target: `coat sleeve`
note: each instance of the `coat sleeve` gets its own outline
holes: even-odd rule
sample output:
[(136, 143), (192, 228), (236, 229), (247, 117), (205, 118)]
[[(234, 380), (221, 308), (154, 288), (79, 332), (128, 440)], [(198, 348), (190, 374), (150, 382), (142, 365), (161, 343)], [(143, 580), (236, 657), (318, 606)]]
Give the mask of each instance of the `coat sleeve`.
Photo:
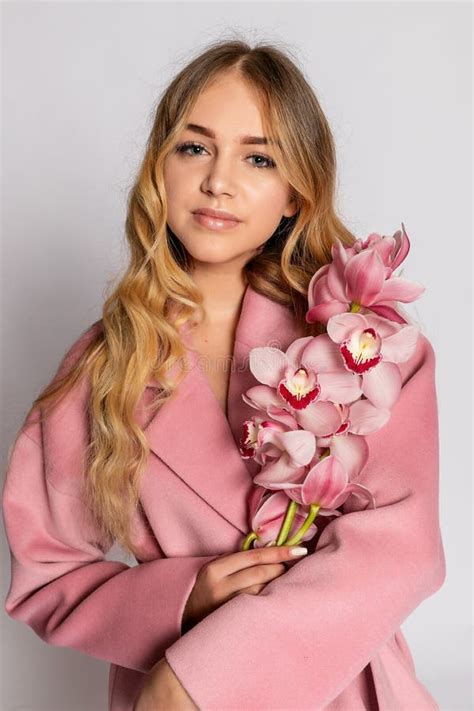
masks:
[(403, 386), (388, 423), (381, 430), (368, 436), (369, 459), (358, 478), (375, 496), (377, 509), (368, 508), (368, 502), (352, 495), (345, 502), (342, 516), (333, 518), (325, 527), (314, 549), (282, 575), (270, 582), (259, 595), (240, 594), (221, 606), (168, 648), (165, 655), (175, 674), (201, 710), (227, 708), (231, 709), (324, 708), (357, 676), (413, 610), (441, 587), (445, 578), (445, 561), (438, 516), (438, 419), (435, 380), (435, 356), (429, 340), (421, 333), (416, 350), (408, 362), (401, 364)]
[[(84, 413), (84, 387), (77, 387), (42, 426), (34, 415), (23, 425), (10, 449), (2, 497), (3, 516), (11, 558), (11, 580), (5, 603), (5, 610), (9, 616), (30, 626), (39, 637), (49, 644), (72, 648), (86, 654), (136, 671), (147, 672), (164, 654), (165, 649), (181, 636), (182, 614), (197, 575), (203, 565), (218, 556), (165, 557), (157, 547), (157, 559), (129, 566), (122, 562), (104, 559), (114, 542), (101, 538), (83, 501), (80, 482), (81, 460), (87, 436)], [(92, 329), (67, 354), (58, 371), (62, 372), (83, 347)]]
[(80, 497), (59, 491), (44, 474), (43, 448), (22, 431), (12, 452), (3, 491), (3, 515), (11, 557), (11, 581), (4, 607), (9, 616), (30, 626), (39, 637), (49, 644), (73, 648), (88, 655), (141, 672), (147, 672), (164, 654), (165, 649), (180, 637), (183, 610), (200, 568), (216, 556), (160, 558), (131, 567), (122, 562), (105, 560), (105, 555), (112, 545), (110, 541), (101, 541), (93, 527)]

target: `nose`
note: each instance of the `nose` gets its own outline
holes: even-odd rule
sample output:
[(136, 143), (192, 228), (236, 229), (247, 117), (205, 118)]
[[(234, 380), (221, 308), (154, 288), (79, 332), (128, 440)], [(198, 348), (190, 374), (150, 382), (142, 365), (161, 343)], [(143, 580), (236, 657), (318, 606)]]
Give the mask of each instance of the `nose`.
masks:
[(218, 194), (225, 193), (232, 196), (235, 192), (234, 170), (232, 165), (230, 156), (226, 157), (224, 154), (220, 154), (208, 163), (205, 168), (205, 175), (202, 182), (202, 187), (204, 192), (210, 192), (213, 194)]

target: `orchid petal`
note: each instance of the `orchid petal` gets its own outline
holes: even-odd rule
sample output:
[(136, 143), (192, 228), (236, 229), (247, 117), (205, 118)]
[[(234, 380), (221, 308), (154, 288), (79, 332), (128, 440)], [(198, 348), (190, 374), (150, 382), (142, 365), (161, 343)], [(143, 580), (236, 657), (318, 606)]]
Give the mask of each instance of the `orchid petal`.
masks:
[(300, 466), (308, 464), (314, 455), (316, 447), (315, 436), (310, 432), (302, 429), (278, 433), (278, 439), (282, 446), (289, 456), (291, 461), (291, 466)]
[[(251, 518), (252, 528), (258, 535), (258, 529), (270, 521), (283, 517), (285, 515), (289, 500), (286, 494), (282, 491), (279, 491), (266, 498), (257, 511)], [(265, 491), (266, 490), (261, 487), (255, 487), (262, 492), (260, 499)]]
[(305, 467), (290, 467), (288, 458), (284, 453), (280, 458), (267, 463), (253, 479), (254, 483), (260, 486), (274, 490), (285, 489), (292, 488), (295, 484), (299, 484), (305, 475)]
[(322, 436), (336, 431), (341, 423), (341, 414), (338, 408), (331, 402), (319, 402), (310, 404), (306, 409), (296, 412), (296, 419), (301, 427), (317, 436)]
[(371, 244), (371, 248), (376, 250), (385, 266), (388, 267), (391, 265), (391, 255), (395, 246), (395, 242), (394, 237), (386, 236), (382, 237), (374, 243)]
[(347, 372), (321, 373), (318, 378), (321, 388), (320, 399), (324, 401), (329, 400), (335, 403), (351, 403), (358, 399), (362, 392), (360, 375)]
[(368, 488), (360, 484), (353, 482), (355, 483), (349, 483), (346, 488), (346, 493), (355, 495), (358, 498), (362, 498), (367, 500), (372, 504), (372, 508), (375, 509), (376, 507), (376, 503), (374, 497)]
[(273, 347), (256, 347), (251, 349), (249, 356), (249, 366), (250, 370), (256, 379), (260, 382), (271, 387), (277, 387), (279, 382), (284, 376), (286, 368), (290, 365), (285, 353), (278, 349)]
[(395, 363), (407, 361), (415, 351), (420, 331), (419, 327), (414, 325), (408, 325), (400, 330), (396, 333), (384, 339), (382, 345), (381, 351), (383, 356), (386, 361), (390, 361)]
[(363, 305), (369, 305), (378, 299), (384, 282), (384, 265), (380, 257), (376, 251), (372, 250), (365, 250), (356, 255), (349, 260), (345, 268), (346, 290), (347, 295), (350, 300)]
[(247, 404), (256, 409), (266, 412), (268, 407), (273, 406), (281, 408), (283, 407), (284, 403), (275, 390), (269, 386), (263, 385), (257, 385), (248, 389), (242, 396), (242, 398)]
[(304, 337), (298, 338), (292, 342), (286, 351), (286, 356), (289, 362), (291, 363), (295, 370), (300, 366), (301, 362), (301, 357), (306, 348), (310, 342), (311, 342), (316, 338), (313, 336)]
[(347, 312), (349, 309), (349, 303), (342, 303), (336, 300), (334, 300), (314, 305), (306, 314), (305, 318), (308, 323), (313, 323), (317, 322), (325, 325), (330, 317), (336, 314)]
[(369, 400), (358, 400), (350, 406), (350, 426), (349, 431), (357, 435), (365, 435), (370, 434), (380, 429), (389, 421), (391, 414), (389, 409), (383, 409), (375, 407)]
[(404, 260), (408, 254), (410, 250), (410, 241), (404, 227), (402, 222), (402, 230), (397, 231), (393, 236), (395, 241), (395, 245), (394, 252), (392, 256), (392, 269), (395, 270)]
[(357, 313), (346, 313), (344, 314), (336, 315), (330, 318), (327, 324), (327, 335), (336, 343), (340, 343), (345, 340), (348, 339), (354, 330), (363, 329), (367, 328), (367, 322), (364, 315)]
[(274, 420), (283, 424), (289, 429), (294, 430), (298, 428), (298, 423), (294, 416), (283, 408), (278, 406), (272, 406), (272, 405), (268, 407), (267, 414)]
[(327, 273), (327, 284), (334, 298), (342, 302), (348, 301), (345, 286), (345, 281), (344, 270), (349, 257), (339, 240), (337, 240), (332, 249), (333, 261)]
[(375, 313), (384, 318), (389, 319), (397, 323), (403, 324), (407, 323), (406, 319), (400, 314), (391, 306), (387, 303), (382, 304), (380, 301), (379, 303), (370, 305), (370, 309)]
[[(312, 308), (317, 301), (317, 292), (315, 291), (322, 277), (326, 275), (329, 269), (330, 264), (325, 264), (316, 271), (312, 277), (308, 285), (308, 305), (310, 309)], [(332, 298), (328, 289), (327, 288), (327, 279), (325, 279), (328, 298)]]
[(425, 291), (425, 287), (418, 282), (410, 281), (400, 277), (392, 277), (385, 281), (377, 299), (375, 301), (381, 300), (385, 301), (387, 300), (391, 301), (393, 300), (403, 302), (411, 302), (418, 298)]
[(386, 338), (396, 333), (401, 329), (399, 324), (375, 314), (368, 313), (364, 315), (368, 326), (374, 328), (377, 332), (382, 338)]
[(345, 487), (348, 481), (348, 476), (341, 462), (335, 457), (330, 455), (322, 460), (314, 467), (309, 471), (302, 486), (302, 499), (305, 504), (309, 505), (315, 503), (326, 508), (331, 507), (334, 500)]
[(312, 338), (305, 348), (301, 357), (301, 363), (307, 368), (311, 369), (319, 374), (330, 371), (344, 370), (344, 364), (338, 344), (333, 342), (327, 334), (321, 334)]
[(352, 434), (337, 436), (333, 438), (330, 450), (332, 455), (336, 456), (343, 466), (349, 478), (352, 479), (360, 473), (368, 460), (369, 450), (366, 440), (360, 436)]
[(394, 404), (398, 398), (401, 388), (402, 379), (400, 370), (396, 364), (391, 362), (381, 361), (378, 365), (363, 375), (362, 380), (362, 391), (375, 407), (390, 409)]

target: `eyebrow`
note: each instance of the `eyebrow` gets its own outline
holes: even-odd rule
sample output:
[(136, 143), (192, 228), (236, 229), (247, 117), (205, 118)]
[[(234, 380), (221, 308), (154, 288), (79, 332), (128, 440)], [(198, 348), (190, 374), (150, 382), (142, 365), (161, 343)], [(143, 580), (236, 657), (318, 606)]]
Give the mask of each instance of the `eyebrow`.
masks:
[[(240, 145), (267, 145), (272, 143), (268, 138), (259, 136), (244, 135), (240, 137)], [(206, 127), (193, 123), (189, 123), (185, 125), (185, 129), (204, 135), (212, 139), (216, 138), (214, 131)]]

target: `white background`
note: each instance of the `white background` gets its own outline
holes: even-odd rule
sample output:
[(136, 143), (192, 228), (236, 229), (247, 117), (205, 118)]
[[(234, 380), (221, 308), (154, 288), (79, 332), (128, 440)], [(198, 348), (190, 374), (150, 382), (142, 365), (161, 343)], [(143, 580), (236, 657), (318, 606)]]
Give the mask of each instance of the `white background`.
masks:
[[(52, 376), (63, 354), (83, 330), (100, 317), (106, 281), (125, 266), (124, 218), (126, 194), (142, 154), (158, 95), (193, 53), (213, 39), (239, 36), (250, 41), (272, 40), (294, 52), (314, 87), (333, 129), (338, 151), (338, 210), (356, 236), (364, 237), (372, 231), (391, 234), (404, 223), (412, 244), (402, 275), (424, 283), (427, 292), (410, 309), (435, 347), (441, 435), (441, 486), (440, 515), (447, 562), (447, 581), (438, 593), (425, 601), (403, 625), (420, 677), (445, 711), (471, 709), (472, 502), (470, 447), (471, 326), (472, 152), (471, 71), (472, 9), (470, 3), (307, 2), (257, 3), (65, 2), (2, 3), (3, 74), (2, 79), (2, 403), (2, 461), (30, 403)], [(26, 626), (2, 613), (2, 711), (106, 711), (108, 664), (72, 650), (47, 646)], [(6, 597), (10, 572), (8, 547), (2, 538), (2, 596)]]

